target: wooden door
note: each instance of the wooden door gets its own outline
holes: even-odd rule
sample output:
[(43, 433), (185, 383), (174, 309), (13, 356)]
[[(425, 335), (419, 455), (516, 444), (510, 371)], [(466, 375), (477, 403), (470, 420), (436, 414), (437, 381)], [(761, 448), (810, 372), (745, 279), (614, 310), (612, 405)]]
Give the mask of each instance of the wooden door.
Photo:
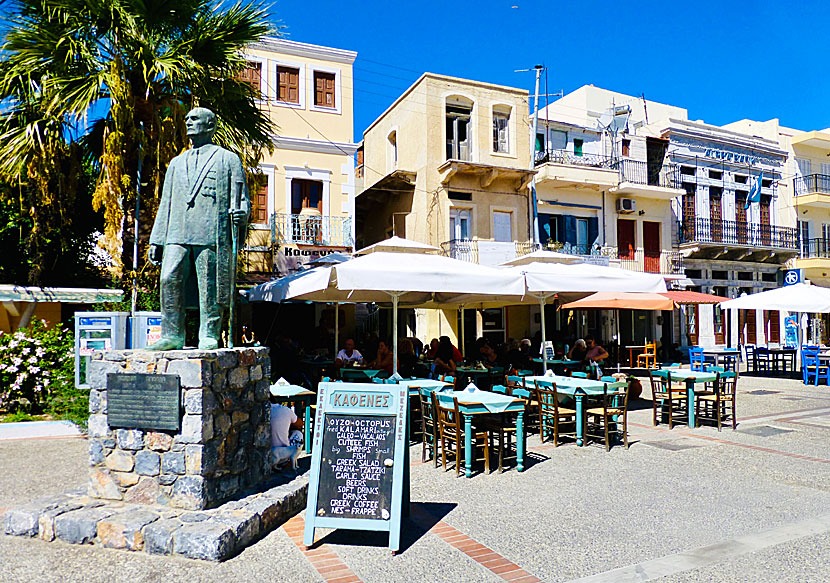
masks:
[(747, 192), (743, 191), (736, 191), (735, 196), (736, 222), (736, 239), (738, 243), (744, 244), (747, 240), (747, 219), (746, 208)]
[(713, 320), (715, 340), (716, 344), (725, 344), (725, 320), (723, 311), (719, 305), (713, 305)]
[(635, 257), (635, 231), (636, 221), (627, 219), (618, 219), (617, 226), (618, 252), (619, 259), (626, 259), (633, 260)]
[(695, 192), (696, 186), (692, 184), (688, 187), (686, 194), (682, 198), (682, 209), (684, 240), (691, 241), (695, 240), (696, 231), (695, 198)]
[(764, 311), (764, 318), (767, 343), (780, 343), (780, 316), (778, 311)]
[(770, 210), (770, 197), (766, 195), (762, 195), (760, 203), (760, 219), (761, 239), (762, 245), (771, 245), (771, 233)]
[(660, 236), (661, 222), (643, 221), (643, 228), (644, 267), (644, 272), (655, 273), (661, 273), (660, 262), (661, 251)]
[(687, 305), (685, 308), (686, 330), (687, 341), (690, 346), (696, 346), (698, 343), (699, 332), (698, 334), (698, 305)]
[(720, 192), (716, 192), (714, 188), (710, 188), (710, 226), (711, 240), (714, 242), (718, 242), (722, 241), (723, 235), (722, 208), (722, 197)]
[(739, 310), (739, 343), (748, 344), (756, 344), (756, 315), (755, 310)]

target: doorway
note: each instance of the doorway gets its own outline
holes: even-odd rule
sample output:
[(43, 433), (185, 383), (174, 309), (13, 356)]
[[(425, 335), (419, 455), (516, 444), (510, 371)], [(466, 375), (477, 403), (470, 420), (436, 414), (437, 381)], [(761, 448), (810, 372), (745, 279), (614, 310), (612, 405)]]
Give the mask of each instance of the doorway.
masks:
[(645, 221), (643, 225), (644, 270), (649, 273), (661, 273), (660, 261), (661, 251), (660, 235), (661, 223), (657, 222)]

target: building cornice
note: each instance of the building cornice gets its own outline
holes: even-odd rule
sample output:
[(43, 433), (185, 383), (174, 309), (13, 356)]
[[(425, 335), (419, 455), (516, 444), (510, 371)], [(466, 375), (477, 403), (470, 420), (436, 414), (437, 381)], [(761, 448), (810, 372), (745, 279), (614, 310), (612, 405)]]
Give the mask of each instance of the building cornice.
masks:
[(357, 56), (357, 52), (348, 50), (303, 43), (275, 37), (265, 37), (261, 41), (251, 44), (250, 48), (254, 49), (277, 52), (283, 54), (323, 60), (340, 63), (352, 64)]
[(276, 148), (286, 150), (306, 151), (315, 153), (334, 154), (352, 156), (356, 152), (358, 145), (353, 143), (315, 140), (306, 138), (300, 138), (284, 136), (272, 136), (272, 140)]
[(670, 119), (665, 128), (665, 132), (676, 135), (702, 140), (717, 142), (745, 149), (752, 150), (783, 158), (787, 158), (787, 152), (780, 147), (778, 143), (764, 138), (752, 136), (711, 125), (682, 120)]

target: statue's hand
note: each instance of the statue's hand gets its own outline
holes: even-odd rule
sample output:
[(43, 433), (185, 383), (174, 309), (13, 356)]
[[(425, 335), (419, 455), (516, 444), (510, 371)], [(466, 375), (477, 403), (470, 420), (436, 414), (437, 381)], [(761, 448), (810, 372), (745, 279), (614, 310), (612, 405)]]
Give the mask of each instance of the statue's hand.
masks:
[(154, 265), (158, 265), (162, 262), (163, 252), (163, 246), (159, 245), (150, 245), (148, 252), (148, 258), (150, 262)]
[(247, 213), (244, 209), (229, 209), (229, 213), (232, 224), (236, 227), (238, 227), (245, 224)]

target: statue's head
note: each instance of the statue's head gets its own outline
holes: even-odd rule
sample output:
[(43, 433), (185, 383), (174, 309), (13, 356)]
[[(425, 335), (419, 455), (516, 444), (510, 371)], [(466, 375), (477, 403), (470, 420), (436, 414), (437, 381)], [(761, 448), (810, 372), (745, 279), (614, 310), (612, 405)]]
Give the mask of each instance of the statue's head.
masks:
[(197, 107), (186, 114), (185, 121), (187, 134), (194, 142), (210, 142), (216, 129), (216, 115), (210, 110), (205, 108)]

